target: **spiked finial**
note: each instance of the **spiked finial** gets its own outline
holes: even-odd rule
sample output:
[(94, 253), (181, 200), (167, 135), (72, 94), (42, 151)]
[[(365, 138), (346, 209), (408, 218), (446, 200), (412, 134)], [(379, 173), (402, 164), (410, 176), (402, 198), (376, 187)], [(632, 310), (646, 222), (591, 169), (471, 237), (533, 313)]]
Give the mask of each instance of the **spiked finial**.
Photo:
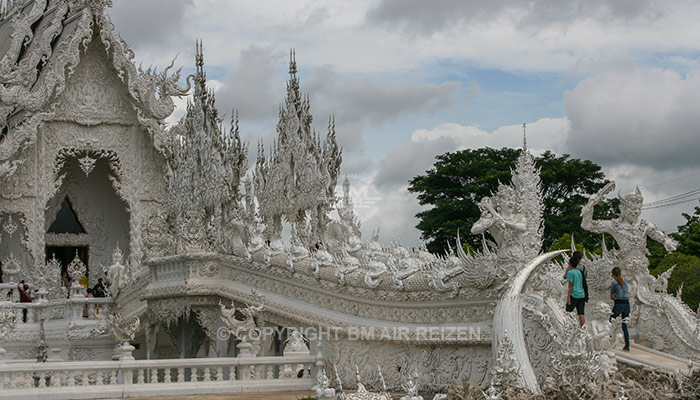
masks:
[(290, 55), (289, 70), (289, 74), (292, 75), (292, 76), (296, 74), (297, 70), (297, 68), (295, 58), (295, 49), (293, 48), (291, 49), (290, 50)]
[(201, 74), (203, 71), (204, 61), (203, 56), (202, 43), (201, 39), (196, 41), (196, 52), (195, 57), (197, 72)]

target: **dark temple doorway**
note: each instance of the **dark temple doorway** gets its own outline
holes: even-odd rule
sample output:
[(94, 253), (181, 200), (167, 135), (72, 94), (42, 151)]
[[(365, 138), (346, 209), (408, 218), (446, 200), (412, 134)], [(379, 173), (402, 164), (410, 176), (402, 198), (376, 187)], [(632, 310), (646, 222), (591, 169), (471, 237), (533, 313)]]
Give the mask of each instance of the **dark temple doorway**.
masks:
[(86, 266), (86, 276), (89, 277), (89, 246), (46, 246), (46, 259), (47, 261), (54, 257), (60, 262), (61, 270), (62, 284), (67, 287), (67, 267), (75, 257), (77, 252), (77, 254), (80, 259)]

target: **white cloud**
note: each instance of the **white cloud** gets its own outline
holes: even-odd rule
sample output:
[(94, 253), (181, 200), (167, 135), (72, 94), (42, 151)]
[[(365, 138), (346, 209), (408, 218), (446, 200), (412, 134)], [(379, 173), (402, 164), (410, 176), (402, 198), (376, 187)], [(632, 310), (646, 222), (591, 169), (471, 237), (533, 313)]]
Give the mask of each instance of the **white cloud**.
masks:
[[(607, 178), (616, 181), (617, 191), (623, 194), (632, 192), (637, 185), (641, 189), (645, 204), (667, 199), (692, 190), (700, 188), (700, 167), (684, 168), (677, 170), (658, 170), (651, 167), (632, 164), (619, 164), (614, 166), (603, 168)], [(675, 232), (678, 226), (685, 223), (682, 213), (693, 213), (694, 207), (698, 205), (698, 194), (680, 200), (684, 202), (666, 202), (663, 207), (651, 208), (643, 211), (641, 217), (653, 223), (666, 232)]]
[[(563, 2), (557, 0), (511, 1), (444, 0), (328, 1), (295, 2), (271, 0), (264, 3), (211, 0), (189, 0), (184, 2), (119, 0), (109, 12), (119, 30), (136, 51), (137, 60), (163, 67), (179, 52), (178, 64), (193, 70), (194, 38), (203, 38), (208, 76), (219, 80), (217, 103), (222, 114), (229, 114), (233, 106), (240, 110), (242, 137), (255, 148), (256, 137), (264, 137), (269, 150), (279, 103), (283, 101), (288, 48), (296, 47), (303, 92), (311, 94), (315, 127), (324, 134), (328, 116), (335, 113), (339, 143), (344, 147), (344, 172), (372, 175), (387, 202), (382, 204), (383, 238), (391, 238), (391, 226), (396, 226), (396, 237), (416, 235), (414, 214), (420, 209), (413, 197), (404, 190), (407, 180), (431, 167), (437, 154), (465, 148), (520, 146), (522, 129), (518, 123), (490, 131), (479, 127), (485, 121), (441, 118), (440, 109), (463, 107), (467, 102), (457, 96), (462, 85), (444, 79), (462, 79), (487, 89), (470, 70), (491, 69), (515, 73), (554, 72), (552, 79), (584, 79), (566, 95), (561, 118), (543, 118), (528, 124), (528, 145), (535, 153), (546, 149), (596, 161), (622, 185), (672, 179), (673, 175), (699, 167), (700, 115), (693, 108), (700, 98), (700, 71), (695, 56), (700, 49), (700, 2), (574, 0)], [(380, 158), (365, 158), (367, 126), (393, 144), (394, 150)], [(647, 191), (649, 199), (662, 198), (688, 190), (670, 186)], [(533, 89), (532, 115), (558, 116), (551, 113), (537, 114), (537, 90)], [(184, 98), (168, 123), (184, 114)], [(639, 65), (661, 65), (663, 69), (640, 69)], [(693, 71), (684, 75), (668, 68)], [(658, 218), (671, 221), (670, 211)], [(405, 134), (395, 131), (399, 125)]]
[(571, 122), (571, 129), (567, 144), (568, 149), (574, 155), (592, 160), (603, 165), (630, 164), (667, 169), (677, 169), (689, 166), (700, 166), (700, 115), (697, 111), (697, 106), (700, 102), (700, 69), (684, 76), (673, 70), (651, 69), (623, 73), (609, 72), (589, 77), (578, 84), (573, 91), (565, 93), (564, 103), (567, 117)]
[(180, 52), (179, 48), (184, 43), (193, 48), (194, 41), (183, 28), (188, 22), (186, 16), (192, 12), (194, 4), (192, 0), (177, 1), (165, 0), (120, 0), (115, 2), (113, 9), (108, 9), (108, 13), (121, 37), (128, 42), (130, 46), (134, 48), (140, 60), (146, 60), (147, 64), (163, 65), (168, 63)]
[(283, 87), (283, 82), (275, 82), (275, 71), (279, 65), (284, 66), (285, 54), (271, 49), (253, 45), (241, 51), (237, 66), (231, 69), (223, 81), (221, 89), (217, 94), (217, 106), (221, 112), (229, 113), (234, 108), (238, 110), (241, 118), (245, 120), (267, 120), (276, 118), (279, 105), (285, 99), (285, 93)]
[(392, 240), (397, 240), (406, 246), (413, 247), (420, 245), (420, 231), (415, 227), (418, 222), (414, 215), (428, 207), (420, 206), (414, 195), (407, 191), (407, 186), (406, 186), (383, 192), (380, 202), (377, 203), (376, 209), (372, 217), (362, 221), (362, 232), (364, 240), (368, 240), (375, 229), (380, 228), (380, 241), (388, 246)]
[(606, 0), (576, 0), (562, 1), (556, 0), (514, 1), (440, 0), (429, 2), (418, 0), (383, 0), (369, 10), (368, 21), (401, 26), (405, 31), (425, 35), (435, 34), (454, 24), (486, 24), (508, 22), (523, 28), (530, 28), (535, 26), (566, 25), (578, 20), (593, 18), (606, 22), (638, 20), (648, 22), (662, 17), (669, 7), (662, 2), (649, 0), (611, 2)]
[[(484, 147), (500, 148), (505, 147), (522, 147), (523, 139), (523, 130), (522, 125), (511, 125), (501, 127), (491, 132), (485, 131), (478, 127), (461, 125), (456, 123), (443, 123), (431, 129), (418, 129), (412, 135), (410, 140), (401, 143), (381, 160), (375, 182), (380, 187), (393, 187), (404, 184), (413, 177), (422, 173), (431, 168), (437, 155), (447, 152), (452, 152), (463, 149), (474, 149)], [(549, 150), (560, 153), (564, 146), (569, 125), (567, 118), (544, 118), (527, 125), (527, 136), (528, 146), (534, 154)]]

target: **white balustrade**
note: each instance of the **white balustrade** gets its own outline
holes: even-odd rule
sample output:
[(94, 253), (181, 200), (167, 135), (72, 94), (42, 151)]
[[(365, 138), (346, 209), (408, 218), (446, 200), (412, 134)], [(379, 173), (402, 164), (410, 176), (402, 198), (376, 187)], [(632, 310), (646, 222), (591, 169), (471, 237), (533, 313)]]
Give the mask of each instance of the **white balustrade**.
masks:
[(93, 321), (105, 318), (112, 310), (114, 306), (114, 299), (110, 297), (100, 298), (91, 298), (79, 297), (66, 299), (50, 300), (39, 302), (24, 303), (5, 301), (0, 300), (0, 308), (11, 308), (16, 312), (20, 319), (18, 322), (18, 327), (24, 325), (21, 321), (22, 310), (27, 308), (27, 320), (26, 324), (36, 324), (40, 321), (39, 313), (43, 313), (44, 321), (65, 320), (84, 321), (89, 320)]
[(306, 372), (302, 378), (297, 378), (295, 373), (277, 378), (271, 373), (262, 374), (263, 370), (272, 371), (276, 368), (281, 371), (292, 366), (302, 368), (306, 371), (314, 368), (317, 364), (317, 357), (310, 355), (288, 355), (284, 356), (150, 360), (92, 361), (0, 364), (0, 399), (9, 398), (15, 399), (39, 397), (45, 395), (53, 399), (89, 399), (111, 397), (130, 397), (139, 396), (230, 393), (251, 391), (309, 390), (316, 382)]

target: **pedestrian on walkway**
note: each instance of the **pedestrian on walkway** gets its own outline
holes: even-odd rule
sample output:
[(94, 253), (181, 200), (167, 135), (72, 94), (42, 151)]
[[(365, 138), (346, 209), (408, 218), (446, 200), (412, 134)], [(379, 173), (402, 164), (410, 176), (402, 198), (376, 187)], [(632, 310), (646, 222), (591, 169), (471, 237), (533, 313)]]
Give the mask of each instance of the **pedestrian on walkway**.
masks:
[(569, 312), (576, 310), (578, 315), (579, 323), (581, 327), (585, 324), (585, 292), (583, 286), (583, 276), (580, 270), (576, 269), (580, 259), (576, 257), (572, 256), (569, 261), (569, 267), (566, 276), (568, 283), (568, 289), (566, 310)]
[[(18, 284), (18, 290), (20, 299), (20, 303), (31, 303), (32, 300), (28, 293), (29, 287), (28, 285), (24, 283), (24, 280), (20, 280)], [(27, 323), (27, 309), (23, 307), (22, 312), (23, 318), (22, 316), (23, 323)]]
[(610, 320), (622, 316), (622, 328), (625, 344), (623, 350), (629, 351), (630, 342), (627, 322), (630, 312), (630, 306), (628, 294), (628, 286), (621, 276), (621, 270), (619, 267), (615, 267), (611, 272), (613, 280), (610, 287), (610, 297), (614, 300), (614, 304)]

